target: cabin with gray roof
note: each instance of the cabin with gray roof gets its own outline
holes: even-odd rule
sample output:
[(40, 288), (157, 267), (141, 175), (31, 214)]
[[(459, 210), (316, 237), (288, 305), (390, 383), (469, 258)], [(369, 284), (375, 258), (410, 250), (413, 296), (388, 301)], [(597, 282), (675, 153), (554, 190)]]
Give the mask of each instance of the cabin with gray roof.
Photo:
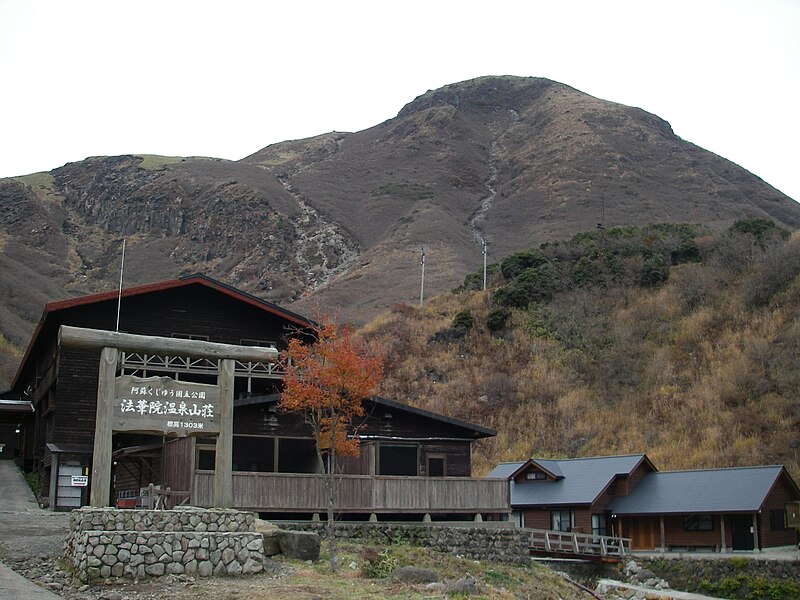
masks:
[(768, 466), (665, 472), (659, 472), (645, 454), (560, 460), (538, 459), (499, 464), (488, 477), (503, 477), (509, 481), (512, 508), (517, 524), (523, 527), (619, 536), (631, 539), (632, 548), (641, 550), (678, 549), (748, 550), (792, 546), (798, 543), (797, 532), (791, 523), (800, 506), (800, 490), (783, 466)]

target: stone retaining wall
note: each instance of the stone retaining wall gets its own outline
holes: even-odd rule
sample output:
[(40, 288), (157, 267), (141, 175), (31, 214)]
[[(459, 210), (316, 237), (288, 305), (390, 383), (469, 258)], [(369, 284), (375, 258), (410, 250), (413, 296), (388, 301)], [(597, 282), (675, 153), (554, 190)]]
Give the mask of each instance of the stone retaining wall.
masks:
[[(477, 527), (458, 527), (424, 524), (371, 523), (337, 523), (335, 526), (337, 539), (352, 539), (378, 545), (385, 545), (395, 543), (406, 543), (427, 547), (445, 553), (481, 560), (489, 560), (513, 564), (528, 563), (530, 559), (527, 535), (519, 529), (511, 528)], [(318, 532), (321, 538), (326, 538), (326, 524), (315, 522), (296, 522), (291, 524), (292, 529)]]
[[(743, 555), (730, 555), (724, 558), (717, 554), (711, 559), (662, 557), (636, 558), (641, 565), (669, 582), (672, 588), (714, 596), (723, 594), (729, 598), (737, 598), (762, 597), (779, 600), (794, 600), (800, 597), (800, 560), (769, 560), (769, 552), (761, 554)], [(760, 590), (760, 595), (753, 591)]]
[(241, 511), (213, 509), (209, 510), (193, 509), (161, 511), (84, 507), (71, 512), (69, 533), (66, 542), (65, 555), (83, 581), (99, 577), (126, 577), (136, 578), (184, 573), (197, 576), (234, 575), (260, 572), (263, 568), (263, 537), (255, 531), (256, 514)]

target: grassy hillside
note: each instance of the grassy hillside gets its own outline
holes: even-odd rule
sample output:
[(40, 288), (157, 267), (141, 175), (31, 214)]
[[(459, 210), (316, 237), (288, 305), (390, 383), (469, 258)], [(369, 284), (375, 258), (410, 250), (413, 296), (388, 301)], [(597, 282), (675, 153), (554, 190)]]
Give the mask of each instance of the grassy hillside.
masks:
[(513, 255), (490, 268), (490, 289), (481, 292), (482, 272), (468, 276), (463, 286), (428, 303), (422, 310), (402, 305), (364, 327), (364, 335), (385, 345), (389, 361), (383, 393), (431, 409), (493, 427), (499, 434), (475, 450), (476, 474), (484, 474), (497, 462), (531, 456), (579, 456), (646, 451), (661, 470), (771, 463), (785, 463), (795, 476), (800, 475), (800, 368), (800, 239), (761, 218), (738, 222), (721, 235), (691, 225), (657, 225), (579, 234), (571, 239)]

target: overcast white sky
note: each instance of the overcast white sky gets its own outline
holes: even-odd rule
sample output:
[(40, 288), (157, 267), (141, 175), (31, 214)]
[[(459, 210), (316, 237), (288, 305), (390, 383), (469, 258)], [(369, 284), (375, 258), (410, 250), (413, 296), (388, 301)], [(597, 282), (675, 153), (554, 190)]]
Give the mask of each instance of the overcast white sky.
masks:
[(800, 201), (800, 168), (797, 151), (800, 129), (800, 0), (538, 1), (305, 1), (277, 2), (146, 0), (130, 1), (0, 0), (0, 177), (51, 169), (89, 156), (142, 153), (239, 159), (269, 144), (333, 131), (359, 131), (395, 116), (402, 106), (427, 90), (482, 75), (540, 76), (554, 79), (601, 98), (640, 107), (669, 121), (678, 135), (741, 165)]

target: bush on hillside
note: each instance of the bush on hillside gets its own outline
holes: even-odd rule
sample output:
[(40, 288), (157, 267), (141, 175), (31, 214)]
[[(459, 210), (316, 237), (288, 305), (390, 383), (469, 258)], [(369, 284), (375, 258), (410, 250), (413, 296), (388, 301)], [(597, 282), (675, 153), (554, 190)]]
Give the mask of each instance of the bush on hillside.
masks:
[(474, 326), (475, 321), (473, 316), (471, 310), (465, 309), (456, 314), (451, 325), (455, 328), (461, 328), (469, 330)]
[(509, 308), (503, 306), (499, 306), (490, 311), (487, 317), (487, 326), (490, 332), (495, 333), (504, 329), (511, 316), (511, 312)]
[(744, 234), (752, 236), (762, 246), (774, 240), (787, 240), (790, 236), (789, 232), (777, 226), (772, 220), (764, 218), (753, 218), (736, 221), (729, 229), (729, 233), (734, 234)]
[(542, 252), (535, 250), (515, 253), (504, 258), (500, 264), (500, 268), (503, 275), (507, 280), (515, 278), (521, 275), (526, 270), (539, 267), (548, 263), (548, 259)]

